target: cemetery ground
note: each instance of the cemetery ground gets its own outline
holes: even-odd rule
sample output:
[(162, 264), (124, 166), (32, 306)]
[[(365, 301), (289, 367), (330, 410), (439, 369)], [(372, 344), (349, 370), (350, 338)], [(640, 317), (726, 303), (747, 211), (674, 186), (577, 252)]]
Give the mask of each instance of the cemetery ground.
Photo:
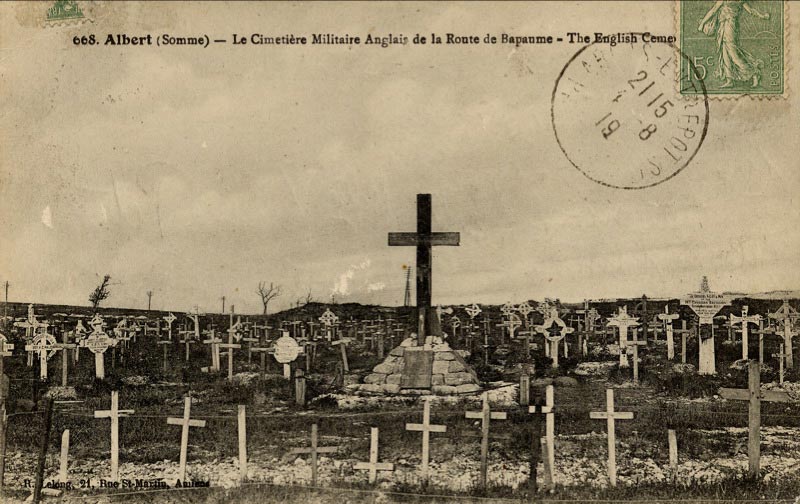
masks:
[[(491, 356), (487, 366), (479, 350), (468, 358), (488, 391), (492, 411), (506, 411), (506, 420), (491, 420), (487, 489), (479, 488), (480, 424), (464, 412), (481, 410), (479, 394), (431, 398), (431, 424), (445, 425), (447, 431), (430, 433), (430, 479), (426, 482), (419, 476), (421, 432), (406, 430), (406, 424), (422, 422), (423, 400), (405, 396), (378, 397), (354, 394), (352, 386), (381, 361), (365, 346), (353, 344), (349, 351), (350, 375), (337, 385), (338, 349), (320, 345), (313, 370), (307, 375), (308, 405), (295, 405), (293, 382), (282, 378), (279, 364), (271, 361), (263, 374), (256, 357), (248, 364), (245, 350), (239, 350), (233, 382), (225, 380), (225, 370), (212, 375), (199, 371), (209, 358), (203, 344), (194, 346), (187, 364), (177, 342), (164, 372), (161, 347), (134, 345), (107, 358), (105, 381), (94, 380), (94, 361), (84, 354), (70, 370), (69, 388), (58, 387), (61, 359), (53, 357), (48, 384), (38, 382), (35, 368), (27, 368), (24, 355), (5, 359), (5, 371), (11, 378), (4, 499), (24, 501), (31, 493), (25, 482), (33, 480), (44, 427), (41, 403), (33, 404), (31, 397), (49, 397), (65, 401), (54, 406), (44, 482), (58, 481), (61, 432), (70, 429), (69, 479), (76, 489), (65, 491), (60, 499), (81, 501), (88, 495), (99, 502), (128, 501), (183, 502), (260, 501), (323, 502), (345, 497), (348, 502), (461, 502), (476, 498), (527, 500), (529, 465), (533, 443), (533, 416), (517, 402), (521, 352)], [(587, 357), (561, 358), (557, 371), (539, 351), (532, 357), (531, 398), (543, 397), (545, 385), (555, 383), (555, 453), (554, 488), (535, 497), (556, 500), (622, 499), (793, 499), (800, 494), (800, 388), (789, 387), (800, 379), (797, 367), (785, 375), (793, 403), (762, 403), (761, 478), (747, 476), (747, 403), (719, 399), (719, 387), (747, 388), (747, 368), (731, 366), (740, 356), (740, 347), (717, 338), (718, 376), (702, 376), (688, 368), (666, 362), (663, 337), (640, 352), (640, 385), (630, 385), (630, 369), (617, 368), (618, 354), (598, 343)], [(206, 420), (205, 427), (189, 429), (187, 480), (210, 481), (210, 489), (100, 488), (101, 479), (109, 479), (109, 419), (94, 417), (94, 410), (108, 410), (112, 390), (119, 391), (119, 408), (135, 411), (119, 420), (120, 481), (165, 481), (171, 488), (178, 479), (180, 427), (167, 424), (167, 417), (181, 417), (185, 396), (192, 397), (191, 418)], [(615, 411), (634, 413), (634, 419), (616, 421), (618, 486), (608, 487), (606, 472), (606, 422), (590, 418), (589, 412), (605, 410), (606, 388), (615, 387)], [(393, 473), (378, 471), (376, 485), (369, 484), (367, 471), (354, 469), (355, 463), (369, 461), (371, 426), (379, 428), (379, 461), (394, 463)], [(319, 447), (338, 447), (338, 452), (319, 455), (319, 481), (312, 487), (310, 457), (290, 453), (292, 449), (308, 447), (312, 424), (318, 425)], [(238, 466), (237, 406), (246, 405), (248, 478), (243, 485)], [(679, 466), (670, 469), (667, 430), (676, 430)], [(776, 369), (765, 365), (761, 377), (767, 388), (778, 381)], [(690, 342), (688, 354), (696, 356), (696, 342)], [(81, 480), (91, 482), (92, 489), (80, 488)], [(543, 464), (536, 468), (541, 483)]]

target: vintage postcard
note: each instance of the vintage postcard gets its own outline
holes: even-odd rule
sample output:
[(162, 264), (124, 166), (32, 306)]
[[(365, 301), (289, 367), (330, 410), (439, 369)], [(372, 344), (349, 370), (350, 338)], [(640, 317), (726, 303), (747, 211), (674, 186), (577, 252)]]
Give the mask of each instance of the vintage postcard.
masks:
[(4, 503), (341, 502), (797, 502), (800, 497), (800, 203), (799, 4), (778, 0), (475, 2), (171, 2), (48, 0), (0, 3), (0, 501)]

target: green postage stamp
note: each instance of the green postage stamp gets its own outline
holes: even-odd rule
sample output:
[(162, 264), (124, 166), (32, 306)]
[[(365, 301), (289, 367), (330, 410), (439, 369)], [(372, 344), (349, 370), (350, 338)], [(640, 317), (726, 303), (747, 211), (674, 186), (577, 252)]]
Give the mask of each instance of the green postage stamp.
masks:
[(687, 57), (681, 59), (680, 76), (681, 80), (680, 89), (683, 95), (701, 95), (704, 90), (695, 81), (702, 78), (708, 96), (737, 96), (745, 95), (780, 96), (785, 93), (785, 12), (786, 6), (782, 0), (680, 0), (678, 14), (681, 49)]

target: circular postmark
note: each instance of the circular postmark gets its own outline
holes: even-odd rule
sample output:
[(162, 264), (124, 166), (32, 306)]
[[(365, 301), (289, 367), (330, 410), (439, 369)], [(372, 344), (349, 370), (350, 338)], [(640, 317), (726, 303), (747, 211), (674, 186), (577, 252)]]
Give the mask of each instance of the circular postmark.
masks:
[(588, 178), (602, 185), (622, 189), (641, 189), (654, 186), (674, 177), (690, 163), (703, 143), (708, 128), (709, 108), (705, 87), (701, 79), (692, 79), (692, 84), (703, 91), (700, 99), (685, 100), (680, 97), (675, 80), (679, 74), (676, 69), (678, 58), (685, 58), (693, 72), (697, 75), (691, 60), (676, 47), (667, 43), (643, 43), (641, 35), (634, 34), (638, 42), (614, 45), (595, 43), (584, 46), (566, 64), (556, 80), (551, 100), (551, 121), (558, 145), (570, 163)]

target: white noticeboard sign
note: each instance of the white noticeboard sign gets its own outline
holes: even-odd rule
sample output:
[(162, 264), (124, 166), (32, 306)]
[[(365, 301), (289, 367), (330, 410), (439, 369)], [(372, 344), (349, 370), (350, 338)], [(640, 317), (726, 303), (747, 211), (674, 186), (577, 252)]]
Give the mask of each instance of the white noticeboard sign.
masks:
[(680, 302), (690, 307), (699, 317), (700, 324), (711, 324), (715, 315), (719, 312), (721, 308), (729, 304), (728, 297), (726, 295), (709, 291), (702, 291), (686, 295), (684, 300)]

